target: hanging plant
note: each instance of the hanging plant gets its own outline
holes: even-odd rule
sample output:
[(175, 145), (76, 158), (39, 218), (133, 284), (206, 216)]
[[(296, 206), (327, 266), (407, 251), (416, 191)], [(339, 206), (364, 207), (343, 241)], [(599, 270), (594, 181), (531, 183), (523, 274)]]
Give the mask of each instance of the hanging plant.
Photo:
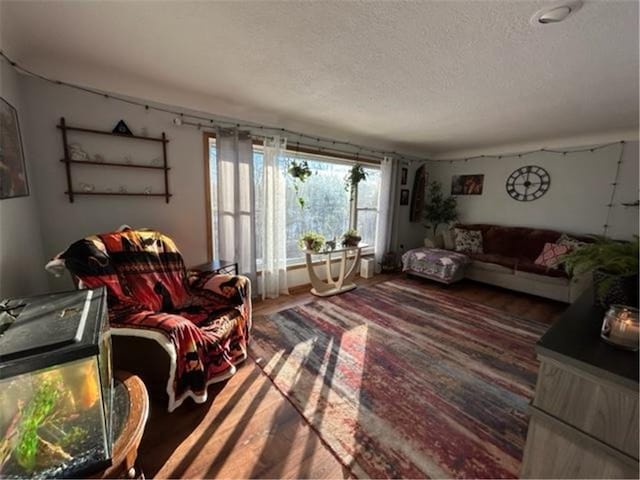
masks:
[(299, 162), (294, 159), (288, 169), (288, 173), (293, 179), (293, 183), (294, 189), (297, 199), (301, 209), (303, 209), (305, 205), (305, 200), (300, 194), (300, 187), (312, 174), (311, 169), (310, 169), (306, 160)]
[(353, 199), (357, 186), (361, 181), (366, 180), (367, 175), (363, 167), (359, 164), (354, 164), (345, 178), (345, 190), (350, 192), (351, 198)]

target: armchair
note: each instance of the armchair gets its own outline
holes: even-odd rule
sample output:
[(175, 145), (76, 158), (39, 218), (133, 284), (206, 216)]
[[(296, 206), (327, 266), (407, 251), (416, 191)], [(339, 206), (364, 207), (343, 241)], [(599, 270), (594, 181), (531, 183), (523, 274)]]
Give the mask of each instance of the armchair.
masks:
[(207, 385), (227, 379), (235, 373), (237, 365), (246, 359), (252, 319), (250, 282), (247, 277), (201, 272), (187, 273), (180, 253), (172, 240), (158, 231), (126, 229), (120, 231), (87, 237), (74, 243), (47, 264), (47, 270), (59, 276), (67, 268), (78, 281), (81, 288), (107, 287), (111, 334), (154, 339), (167, 352), (170, 361), (169, 374), (166, 389), (169, 399), (168, 411), (173, 411), (189, 396), (199, 404), (207, 400)]

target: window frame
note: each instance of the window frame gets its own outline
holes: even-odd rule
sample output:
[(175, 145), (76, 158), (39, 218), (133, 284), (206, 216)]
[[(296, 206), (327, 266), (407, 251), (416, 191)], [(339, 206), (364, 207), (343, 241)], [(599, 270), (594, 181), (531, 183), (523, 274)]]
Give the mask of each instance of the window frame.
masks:
[[(206, 236), (207, 258), (210, 263), (215, 257), (215, 249), (212, 201), (213, 197), (211, 186), (210, 144), (210, 140), (215, 141), (217, 135), (213, 132), (203, 132), (204, 168), (205, 194)], [(339, 153), (330, 153), (299, 146), (298, 144), (289, 144), (285, 150), (288, 157), (303, 156), (316, 157), (318, 161), (351, 166), (361, 163), (365, 168), (380, 169), (381, 162), (375, 159)], [(349, 228), (357, 229), (358, 211), (375, 211), (379, 216), (379, 209), (371, 207), (358, 207), (358, 192), (357, 187), (354, 193), (349, 195)], [(287, 259), (287, 270), (300, 268), (305, 262), (304, 256)], [(362, 251), (362, 255), (371, 255), (374, 251), (374, 245), (368, 245)], [(262, 149), (262, 142), (258, 140), (253, 140), (253, 151)], [(312, 257), (314, 264), (318, 262), (321, 257)]]

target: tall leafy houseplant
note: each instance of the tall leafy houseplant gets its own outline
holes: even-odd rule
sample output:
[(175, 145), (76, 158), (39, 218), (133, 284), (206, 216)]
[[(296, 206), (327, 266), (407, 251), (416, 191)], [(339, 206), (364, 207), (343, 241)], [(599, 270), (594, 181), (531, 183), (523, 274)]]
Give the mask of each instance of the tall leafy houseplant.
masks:
[(458, 216), (457, 211), (457, 199), (452, 196), (445, 197), (442, 190), (441, 182), (433, 181), (429, 188), (427, 201), (425, 207), (425, 213), (424, 217), (427, 223), (425, 226), (433, 229), (433, 236), (435, 237), (439, 226), (445, 224), (445, 225), (457, 220)]
[(595, 301), (605, 308), (614, 303), (620, 303), (637, 307), (638, 298), (639, 240), (637, 236), (630, 242), (622, 242), (600, 237), (593, 243), (578, 248), (563, 257), (566, 271), (570, 274), (580, 274), (592, 272), (595, 290)]

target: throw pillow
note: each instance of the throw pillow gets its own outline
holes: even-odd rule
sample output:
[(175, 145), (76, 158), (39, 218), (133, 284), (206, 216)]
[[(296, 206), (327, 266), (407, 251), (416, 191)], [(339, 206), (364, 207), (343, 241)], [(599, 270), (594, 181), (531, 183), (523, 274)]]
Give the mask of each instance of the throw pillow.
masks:
[(587, 244), (579, 240), (564, 233), (563, 233), (557, 241), (556, 244), (559, 245), (564, 245), (568, 247), (572, 250), (579, 248)]
[(551, 243), (545, 243), (543, 250), (534, 262), (535, 264), (547, 267), (548, 268), (556, 268), (563, 262), (563, 256), (571, 251), (570, 246)]
[(455, 228), (454, 231), (455, 242), (454, 240), (455, 251), (463, 253), (476, 254), (483, 253), (482, 234), (480, 231)]

